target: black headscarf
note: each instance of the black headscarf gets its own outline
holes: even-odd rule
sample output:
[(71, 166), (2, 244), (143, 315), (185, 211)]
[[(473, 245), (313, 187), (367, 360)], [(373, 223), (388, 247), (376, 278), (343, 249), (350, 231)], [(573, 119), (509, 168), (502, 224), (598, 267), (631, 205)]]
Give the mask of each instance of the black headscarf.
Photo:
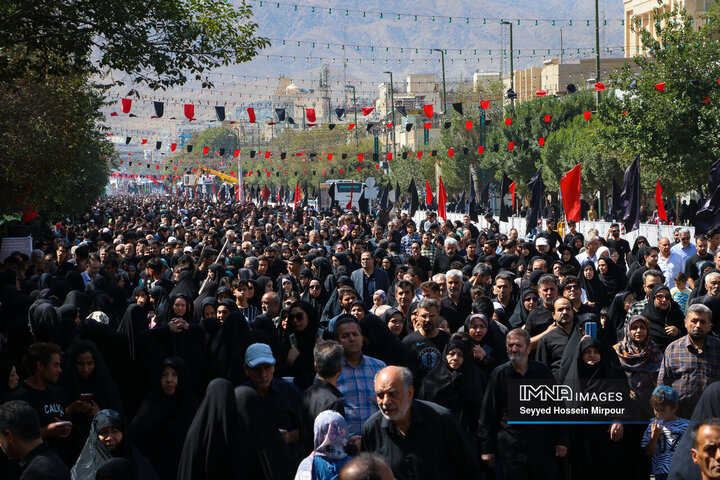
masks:
[(126, 437), (113, 451), (109, 451), (99, 439), (98, 435), (101, 430), (108, 427), (113, 427), (124, 432), (124, 423), (118, 412), (111, 410), (100, 410), (93, 420), (89, 435), (81, 453), (71, 472), (73, 480), (94, 480), (98, 469), (112, 457), (121, 457), (131, 462), (136, 468), (139, 480), (158, 480), (158, 476), (148, 461)]
[[(519, 328), (525, 325), (529, 312), (524, 305), (524, 299), (526, 295), (531, 294), (539, 298), (538, 292), (532, 288), (526, 287), (522, 291), (519, 297), (514, 311), (509, 319), (509, 324), (514, 328)], [(539, 299), (537, 305), (539, 305)], [(467, 320), (465, 324), (468, 324)], [(467, 332), (467, 326), (465, 331)]]
[[(151, 462), (155, 467), (160, 477), (164, 479), (173, 479), (177, 477), (177, 470), (185, 437), (191, 424), (198, 406), (197, 402), (193, 394), (193, 389), (190, 372), (183, 360), (174, 356), (163, 361), (157, 379), (155, 390), (144, 398), (132, 423), (128, 428), (128, 437), (132, 439), (138, 448)], [(178, 381), (176, 389), (173, 395), (167, 395), (161, 388), (162, 375), (166, 367), (170, 367), (177, 373)]]
[[(572, 350), (573, 356), (570, 367), (563, 379), (563, 383), (572, 387), (575, 392), (585, 391), (590, 392), (604, 392), (615, 391), (618, 383), (611, 380), (624, 379), (625, 375), (616, 368), (617, 362), (613, 362), (614, 350), (608, 348), (598, 339), (588, 337), (581, 339), (578, 345)], [(601, 360), (593, 365), (586, 364), (583, 360), (583, 353), (590, 347), (596, 348), (601, 356)]]
[(292, 365), (285, 364), (281, 371), (286, 372), (281, 375), (294, 377), (294, 382), (296, 386), (302, 390), (306, 389), (312, 384), (314, 376), (314, 362), (313, 351), (318, 334), (319, 325), (316, 313), (311, 305), (306, 302), (301, 301), (297, 301), (290, 305), (289, 310), (291, 311), (296, 308), (302, 309), (308, 318), (307, 327), (301, 331), (294, 330), (292, 321), (288, 320), (286, 334), (283, 340), (282, 350), (283, 360), (287, 359), (287, 354), (293, 345), (301, 352)]
[(28, 317), (29, 326), (32, 334), (36, 342), (60, 343), (60, 337), (58, 329), (59, 321), (59, 317), (55, 308), (51, 302), (47, 300), (37, 300), (31, 306), (29, 310)]
[(105, 462), (97, 471), (95, 478), (95, 480), (139, 480), (134, 465), (129, 461), (123, 458), (112, 458)]
[[(307, 287), (301, 297), (301, 301), (302, 300), (312, 305), (317, 313), (318, 317), (318, 322), (320, 321), (320, 317), (328, 301), (330, 296), (326, 289), (322, 280), (313, 278), (309, 281)], [(320, 283), (320, 296), (316, 298), (311, 295), (311, 291), (310, 286), (313, 280)]]
[[(669, 296), (670, 288), (663, 284), (659, 284), (654, 286), (646, 305), (641, 314), (643, 316), (648, 319), (650, 331), (649, 332), (650, 337), (663, 352), (668, 344), (687, 333), (684, 324), (685, 316), (680, 307), (671, 297), (669, 308), (665, 311), (658, 309), (655, 304), (655, 297), (657, 293), (666, 289)], [(665, 326), (674, 326), (678, 328), (679, 332), (678, 336), (671, 337), (665, 331)]]
[[(458, 420), (465, 430), (469, 432), (476, 431), (486, 383), (481, 377), (478, 369), (472, 360), (471, 350), (466, 343), (458, 339), (451, 339), (446, 345), (442, 356), (436, 364), (424, 378), (418, 390), (418, 398), (436, 403), (449, 409)], [(463, 357), (463, 362), (458, 370), (453, 370), (446, 359), (448, 354), (454, 347), (461, 350)]]
[[(181, 318), (190, 323), (194, 323), (195, 319), (192, 314), (192, 308), (193, 304), (189, 297), (188, 297), (183, 293), (178, 293), (170, 296), (168, 302), (168, 308), (164, 318), (156, 318), (155, 320), (158, 326), (165, 326), (174, 318)], [(178, 298), (184, 299), (186, 303), (186, 310), (183, 316), (179, 317), (173, 310), (173, 305)]]
[(392, 316), (396, 314), (400, 314), (403, 328), (399, 336), (401, 340), (408, 334), (407, 327), (405, 323), (403, 315), (401, 311), (394, 308), (390, 308), (384, 311), (381, 318), (383, 323), (387, 326)]
[(63, 305), (71, 305), (78, 309), (80, 313), (80, 318), (83, 319), (89, 315), (91, 311), (91, 301), (90, 296), (86, 292), (82, 291), (73, 290), (68, 293), (64, 300)]
[[(496, 367), (508, 361), (507, 349), (505, 342), (505, 337), (503, 333), (496, 322), (494, 322), (482, 315), (485, 322), (488, 327), (485, 335), (482, 339), (479, 344), (475, 344), (474, 340), (470, 339), (473, 344), (481, 346), (485, 352), (485, 355), (478, 365), (486, 372), (489, 373)], [(469, 328), (472, 322), (473, 315), (469, 315), (464, 322), (464, 332), (469, 334)]]
[[(558, 255), (563, 265), (570, 265), (574, 267), (576, 271), (576, 275), (580, 273), (580, 264), (576, 258), (577, 254), (574, 249), (567, 245), (562, 244), (558, 249)], [(563, 260), (563, 253), (566, 251), (570, 252), (570, 257), (568, 261)]]
[[(216, 367), (218, 371), (218, 375), (227, 378), (231, 375), (231, 371), (235, 374), (240, 374), (241, 369), (232, 367), (238, 363), (243, 364), (245, 351), (252, 342), (251, 330), (246, 318), (241, 311), (237, 310), (231, 312), (225, 320), (210, 346), (211, 356), (216, 363)], [(243, 379), (231, 379), (235, 383)]]
[(171, 305), (169, 304), (169, 300), (167, 292), (163, 287), (156, 285), (148, 290), (149, 296), (154, 299), (153, 305), (153, 309), (155, 313), (155, 322), (160, 326), (164, 326), (164, 323), (159, 323), (162, 321), (166, 321), (168, 310), (171, 310)]
[(371, 313), (367, 313), (360, 321), (361, 332), (364, 338), (362, 352), (369, 356), (383, 361), (388, 365), (406, 365), (405, 351), (399, 338), (388, 329), (387, 324), (377, 316)]
[(149, 320), (147, 317), (145, 309), (140, 304), (130, 304), (127, 309), (118, 328), (118, 333), (122, 333), (127, 340), (129, 349), (129, 354), (131, 359), (135, 360), (138, 353), (136, 350), (136, 341), (139, 334), (149, 328)]
[[(0, 359), (0, 398), (4, 399), (10, 391), (10, 388), (8, 384), (8, 380), (10, 376), (11, 370), (17, 366), (13, 360)], [(16, 371), (17, 374), (17, 368)]]
[[(599, 311), (610, 304), (605, 288), (598, 277), (597, 270), (593, 261), (591, 260), (586, 260), (581, 266), (581, 270), (579, 276), (581, 286), (586, 292), (588, 300), (595, 303), (595, 308)], [(584, 272), (586, 268), (592, 268), (593, 273), (593, 277), (590, 281), (585, 277)]]
[(605, 290), (608, 298), (612, 298), (619, 292), (623, 290), (627, 287), (627, 279), (624, 273), (612, 259), (608, 257), (602, 257), (598, 259), (598, 263), (602, 262), (606, 264), (608, 268), (607, 273), (603, 274), (598, 271), (597, 275)]
[(627, 291), (621, 291), (614, 296), (610, 305), (606, 321), (602, 331), (603, 338), (606, 343), (613, 345), (622, 340), (624, 335), (627, 312), (624, 307), (624, 303), (626, 298), (634, 293)]
[(227, 380), (218, 378), (209, 383), (206, 394), (192, 422), (185, 439), (178, 468), (177, 480), (206, 480), (247, 478), (246, 469), (248, 461), (247, 448), (247, 438), (250, 433), (243, 429), (239, 421), (234, 392), (231, 383)]

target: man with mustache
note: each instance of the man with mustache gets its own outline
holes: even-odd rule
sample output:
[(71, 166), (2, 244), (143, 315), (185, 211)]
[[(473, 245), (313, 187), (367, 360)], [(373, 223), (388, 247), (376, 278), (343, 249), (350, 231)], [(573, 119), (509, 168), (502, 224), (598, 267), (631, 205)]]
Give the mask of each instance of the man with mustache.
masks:
[(695, 406), (703, 392), (711, 383), (720, 380), (720, 340), (708, 334), (712, 331), (712, 311), (706, 306), (702, 304), (693, 304), (688, 307), (685, 319), (685, 324), (688, 334), (670, 343), (665, 351), (658, 378), (658, 385), (670, 385), (679, 393), (679, 405), (677, 415), (682, 418), (690, 418)]
[(526, 329), (515, 328), (508, 333), (505, 341), (510, 361), (498, 367), (493, 371), (485, 394), (480, 421), (479, 435), (481, 442), (482, 458), (492, 470), (497, 460), (501, 465), (504, 479), (542, 479), (557, 478), (558, 468), (556, 457), (561, 458), (567, 454), (567, 432), (556, 425), (539, 424), (535, 425), (509, 424), (507, 413), (509, 401), (509, 383), (543, 380), (551, 385), (555, 383), (552, 373), (549, 367), (543, 363), (528, 359), (531, 350), (530, 335)]
[(409, 369), (404, 367), (390, 366), (381, 370), (375, 377), (375, 391), (380, 411), (373, 414), (363, 426), (361, 447), (363, 451), (379, 455), (387, 461), (397, 480), (450, 478), (457, 479), (480, 479), (480, 470), (474, 459), (475, 455), (461, 430), (458, 422), (448, 410), (433, 403), (414, 399), (413, 377)]

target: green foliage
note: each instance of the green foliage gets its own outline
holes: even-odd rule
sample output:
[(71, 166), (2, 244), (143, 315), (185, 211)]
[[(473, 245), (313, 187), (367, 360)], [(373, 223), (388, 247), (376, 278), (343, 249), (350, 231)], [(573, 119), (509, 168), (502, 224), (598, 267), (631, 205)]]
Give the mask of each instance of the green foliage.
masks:
[(249, 61), (263, 48), (269, 45), (269, 40), (256, 36), (258, 25), (252, 22), (252, 9), (243, 2), (236, 6), (224, 0), (119, 0), (111, 2), (100, 0), (7, 0), (0, 8), (0, 78), (14, 78), (18, 71), (11, 68), (7, 58), (21, 51), (23, 60), (22, 70), (45, 71), (44, 59), (52, 55), (68, 60), (62, 65), (63, 73), (96, 73), (111, 70), (119, 70), (132, 76), (135, 83), (143, 83), (154, 89), (165, 88), (184, 83), (191, 77), (202, 82), (204, 87), (213, 85), (208, 77), (202, 73), (211, 68)]
[[(505, 118), (513, 118), (510, 125), (505, 125), (504, 117), (497, 122), (487, 140), (481, 166), (496, 170), (496, 178), (500, 180), (503, 172), (517, 182), (517, 192), (527, 194), (526, 184), (544, 162), (552, 164), (562, 160), (544, 154), (539, 142), (540, 137), (548, 139), (554, 132), (556, 136), (561, 135), (560, 131), (576, 118), (584, 123), (583, 112), (594, 109), (595, 101), (591, 92), (581, 92), (561, 97), (542, 97), (520, 104), (514, 108), (508, 107), (505, 113)], [(564, 172), (546, 168), (542, 173), (549, 191), (553, 180), (555, 185)], [(509, 142), (514, 142), (514, 149), (509, 151)], [(546, 115), (550, 115), (550, 122), (545, 121)]]
[[(31, 72), (26, 72), (11, 83), (0, 82), (0, 88), (5, 94), (0, 109), (0, 189), (4, 193), (0, 198), (0, 211), (9, 213), (34, 208), (47, 217), (81, 213), (88, 210), (106, 186), (111, 162), (115, 156), (115, 151), (105, 135), (97, 130), (95, 123), (100, 117), (98, 110), (102, 103), (101, 94), (81, 76), (37, 75)], [(49, 66), (54, 63), (47, 59), (45, 63)]]
[[(620, 90), (606, 97), (601, 105), (601, 111), (611, 129), (607, 145), (620, 151), (629, 159), (640, 152), (644, 191), (652, 191), (659, 175), (665, 194), (670, 195), (694, 189), (699, 179), (705, 180), (710, 164), (720, 155), (720, 111), (717, 91), (720, 74), (720, 45), (717, 40), (720, 36), (720, 6), (716, 2), (702, 18), (691, 18), (682, 10), (674, 9), (664, 13), (655, 12), (657, 23), (638, 25), (637, 21), (633, 22), (633, 31), (638, 33), (649, 57), (636, 57), (635, 61), (642, 70), (636, 74), (627, 69), (616, 73), (612, 79)], [(654, 85), (665, 82), (664, 92), (660, 92)], [(633, 79), (637, 82), (637, 89), (627, 89)]]

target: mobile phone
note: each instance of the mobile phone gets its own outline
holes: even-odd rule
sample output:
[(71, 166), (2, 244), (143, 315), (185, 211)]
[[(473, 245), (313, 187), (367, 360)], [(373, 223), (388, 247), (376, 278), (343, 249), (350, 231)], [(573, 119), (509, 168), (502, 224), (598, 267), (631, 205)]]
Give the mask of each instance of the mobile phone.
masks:
[(93, 394), (91, 393), (82, 393), (80, 396), (80, 400), (87, 403), (92, 403), (93, 399)]
[(597, 323), (595, 322), (589, 322), (585, 323), (585, 335), (587, 335), (595, 339), (597, 338)]

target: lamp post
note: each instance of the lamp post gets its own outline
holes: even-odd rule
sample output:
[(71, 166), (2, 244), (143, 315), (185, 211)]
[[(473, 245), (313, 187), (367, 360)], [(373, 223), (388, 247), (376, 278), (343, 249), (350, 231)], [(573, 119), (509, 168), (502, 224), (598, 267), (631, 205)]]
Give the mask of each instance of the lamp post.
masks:
[(447, 110), (446, 85), (445, 73), (444, 54), (444, 49), (433, 49), (433, 50), (441, 53), (442, 80), (443, 86), (443, 114), (444, 116)]
[[(595, 0), (595, 44), (596, 56), (595, 60), (596, 72), (596, 82), (600, 82), (600, 60), (599, 21), (599, 15), (598, 0)], [(599, 104), (600, 98), (600, 91), (596, 91), (596, 103)]]
[[(382, 73), (389, 74), (390, 78), (390, 87), (391, 101), (392, 123), (393, 127), (392, 128), (393, 153), (393, 157), (397, 156), (396, 155), (396, 142), (395, 131), (396, 129), (395, 124), (394, 101), (394, 92), (393, 75), (391, 71), (386, 71)], [(388, 175), (390, 172), (390, 164), (388, 161)]]
[(357, 116), (356, 91), (356, 87), (353, 85), (345, 85), (345, 88), (352, 88), (353, 92), (353, 106), (355, 122), (356, 128), (355, 126), (356, 138), (356, 145), (357, 147), (359, 143), (358, 139), (357, 122)]
[[(510, 76), (511, 84), (510, 88), (514, 90), (514, 58), (513, 49), (513, 26), (512, 22), (505, 21), (501, 21), (501, 25), (508, 25), (510, 28)], [(514, 105), (514, 99), (511, 99), (512, 104)]]

